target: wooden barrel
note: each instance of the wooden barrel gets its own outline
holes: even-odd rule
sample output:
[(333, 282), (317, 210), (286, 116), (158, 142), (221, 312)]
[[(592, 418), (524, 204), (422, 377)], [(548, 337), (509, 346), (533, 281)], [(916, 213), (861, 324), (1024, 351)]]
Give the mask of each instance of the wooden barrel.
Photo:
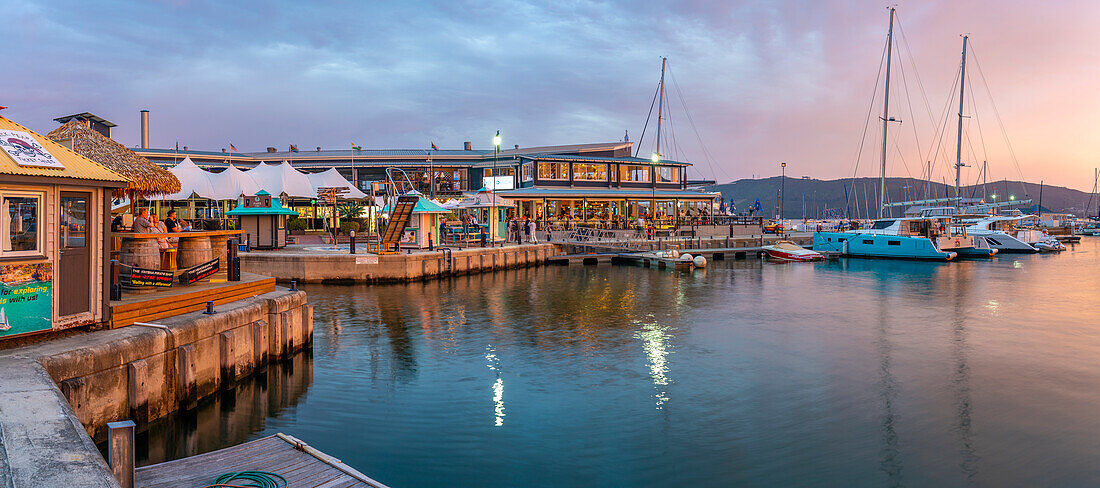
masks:
[(177, 254), (177, 265), (178, 269), (186, 269), (211, 260), (214, 256), (210, 238), (205, 236), (203, 237), (190, 237), (180, 236)]
[(160, 253), (158, 244), (156, 239), (145, 239), (123, 238), (120, 247), (119, 261), (124, 264), (136, 267), (150, 269), (160, 269)]
[[(120, 247), (119, 261), (124, 264), (139, 268), (150, 269), (160, 269), (160, 250), (156, 239), (149, 239), (127, 238), (123, 237)], [(152, 293), (156, 291), (153, 287), (135, 287), (124, 285), (128, 293), (143, 294)]]

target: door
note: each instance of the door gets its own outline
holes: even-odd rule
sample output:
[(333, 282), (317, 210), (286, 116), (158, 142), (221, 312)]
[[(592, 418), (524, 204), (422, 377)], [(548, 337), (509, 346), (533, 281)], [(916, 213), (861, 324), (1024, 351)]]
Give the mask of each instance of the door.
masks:
[(89, 236), (93, 234), (91, 224), (92, 216), (88, 213), (91, 194), (87, 192), (61, 192), (59, 223), (60, 265), (58, 284), (59, 316), (66, 316), (91, 311), (91, 296), (93, 285), (91, 278), (91, 255), (89, 247)]

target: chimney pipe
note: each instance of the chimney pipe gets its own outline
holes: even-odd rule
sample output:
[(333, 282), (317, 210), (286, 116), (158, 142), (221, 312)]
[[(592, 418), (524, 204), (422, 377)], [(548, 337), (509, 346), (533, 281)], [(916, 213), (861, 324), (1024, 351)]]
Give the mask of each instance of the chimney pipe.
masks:
[(149, 149), (149, 110), (141, 110), (140, 115), (140, 147), (144, 149)]
[(464, 142), (464, 150), (469, 151), (473, 150), (472, 149), (472, 143), (471, 141), (468, 141)]

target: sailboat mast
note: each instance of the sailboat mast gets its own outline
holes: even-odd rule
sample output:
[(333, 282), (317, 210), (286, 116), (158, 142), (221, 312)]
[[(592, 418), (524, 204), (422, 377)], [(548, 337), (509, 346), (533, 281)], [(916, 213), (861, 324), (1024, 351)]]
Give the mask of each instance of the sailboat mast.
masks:
[(957, 146), (955, 168), (956, 166), (955, 196), (957, 208), (961, 203), (960, 192), (961, 167), (965, 166), (961, 161), (961, 145), (963, 133), (963, 119), (965, 84), (965, 76), (966, 52), (968, 36), (963, 35), (963, 42), (962, 60), (960, 72), (960, 99), (958, 117)]
[(888, 113), (890, 78), (890, 71), (892, 51), (892, 34), (895, 8), (890, 7), (890, 19), (887, 43), (887, 52), (885, 82), (883, 116), (883, 131), (880, 178), (879, 204), (878, 219), (883, 218), (884, 214), (886, 191), (886, 171), (887, 149), (887, 131), (889, 120)]
[(662, 57), (662, 62), (661, 77), (659, 85), (659, 96), (658, 107), (659, 109), (657, 125), (656, 148), (657, 159), (661, 157), (661, 135), (663, 111), (664, 91), (664, 82), (667, 59), (666, 57)]

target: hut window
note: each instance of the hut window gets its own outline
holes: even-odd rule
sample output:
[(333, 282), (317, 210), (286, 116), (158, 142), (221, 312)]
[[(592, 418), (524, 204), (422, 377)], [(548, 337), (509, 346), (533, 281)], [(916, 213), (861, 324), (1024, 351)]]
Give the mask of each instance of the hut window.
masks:
[(42, 199), (41, 195), (4, 192), (0, 200), (0, 218), (2, 222), (0, 226), (0, 254), (7, 256), (14, 255), (41, 254), (41, 234), (39, 228), (41, 203)]

